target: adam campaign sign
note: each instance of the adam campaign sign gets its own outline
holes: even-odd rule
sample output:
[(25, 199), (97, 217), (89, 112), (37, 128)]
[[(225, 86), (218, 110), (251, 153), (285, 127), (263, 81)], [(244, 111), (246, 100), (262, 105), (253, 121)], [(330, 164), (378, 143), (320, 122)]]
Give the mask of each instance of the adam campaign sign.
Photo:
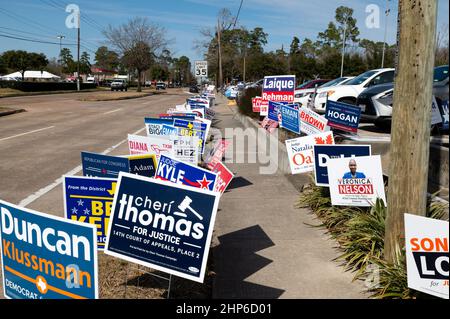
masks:
[(233, 178), (234, 177), (233, 173), (221, 162), (219, 161), (215, 163), (216, 164), (212, 167), (211, 171), (217, 175), (217, 177), (214, 191), (218, 192), (222, 194), (223, 194), (226, 189)]
[(295, 80), (295, 75), (282, 75), (280, 76), (268, 76), (264, 77), (263, 87), (262, 92), (262, 99), (266, 101), (283, 102), (294, 102)]
[(128, 158), (124, 157), (119, 157), (100, 154), (85, 152), (81, 152), (82, 167), (84, 176), (89, 176), (111, 178), (117, 178), (119, 171), (129, 172), (129, 162)]
[(330, 129), (327, 125), (328, 120), (324, 117), (309, 109), (303, 106), (300, 110), (300, 119), (301, 123), (300, 127), (300, 131), (308, 135), (311, 135), (324, 132)]
[(324, 133), (318, 134), (287, 140), (285, 141), (289, 159), (292, 174), (296, 174), (308, 172), (314, 170), (314, 160), (313, 147), (314, 145), (325, 144), (329, 145), (334, 144), (333, 132), (326, 132)]
[(405, 235), (406, 257), (408, 287), (440, 298), (449, 299), (449, 222), (405, 213)]
[(361, 109), (360, 107), (344, 103), (327, 100), (327, 104), (325, 113), (325, 117), (328, 121), (329, 126), (340, 130), (349, 132), (356, 133), (358, 128), (361, 113)]
[(110, 225), (106, 244), (105, 253), (125, 260), (201, 283), (203, 282), (214, 223), (218, 206), (219, 194), (214, 192), (192, 188), (125, 173), (120, 173), (118, 181), (117, 189), (114, 199)]
[(157, 164), (156, 155), (152, 154), (146, 154), (144, 155), (137, 155), (129, 156), (128, 159), (129, 159), (130, 173), (149, 177), (153, 177), (156, 172), (156, 166)]
[(280, 105), (279, 110), (279, 112), (281, 116), (281, 122), (280, 126), (284, 128), (295, 133), (300, 134), (301, 127), (299, 117), (299, 111), (297, 106), (291, 105)]
[(1, 253), (4, 297), (14, 299), (75, 299), (98, 298), (97, 243), (96, 226), (69, 220), (20, 207), (0, 200), (0, 249)]
[(371, 156), (371, 145), (313, 145), (314, 159), (314, 167), (315, 181), (317, 186), (329, 186), (328, 169), (328, 161), (333, 158), (343, 158), (363, 156)]
[(169, 181), (174, 183), (213, 191), (214, 189), (216, 178), (217, 175), (207, 170), (191, 164), (179, 161), (175, 159), (163, 155), (160, 157), (155, 178), (165, 181)]
[(369, 156), (350, 158), (337, 158), (328, 160), (328, 174), (330, 193), (332, 205), (349, 206), (365, 206), (367, 207), (374, 206), (377, 198), (382, 199), (386, 207), (386, 202), (381, 163), (381, 157), (378, 155), (374, 156)]
[(96, 227), (97, 239), (97, 244), (99, 249), (103, 249), (106, 242), (106, 235), (108, 227), (112, 204), (113, 199), (116, 187), (116, 179), (102, 178), (94, 178), (78, 176), (63, 176), (64, 203), (64, 208), (65, 218), (93, 225)]

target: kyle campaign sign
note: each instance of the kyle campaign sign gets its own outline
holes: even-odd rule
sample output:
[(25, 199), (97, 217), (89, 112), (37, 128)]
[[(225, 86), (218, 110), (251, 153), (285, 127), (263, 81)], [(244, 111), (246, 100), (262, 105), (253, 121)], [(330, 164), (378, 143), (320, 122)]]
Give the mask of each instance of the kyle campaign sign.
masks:
[(179, 161), (175, 159), (163, 155), (160, 157), (155, 178), (165, 181), (169, 181), (174, 183), (213, 191), (214, 189), (216, 178), (217, 175), (207, 170), (191, 164)]
[(129, 162), (128, 158), (124, 157), (119, 157), (100, 154), (85, 152), (81, 152), (81, 158), (83, 173), (84, 176), (89, 176), (111, 178), (117, 178), (119, 171), (129, 172)]
[(314, 159), (314, 169), (315, 181), (317, 186), (329, 186), (328, 171), (328, 161), (333, 158), (342, 158), (364, 156), (371, 156), (371, 145), (313, 145)]
[(440, 298), (449, 299), (449, 222), (405, 213), (404, 213), (406, 257), (408, 287)]
[(204, 278), (213, 228), (216, 215), (219, 197), (218, 193), (183, 186), (125, 173), (121, 173), (119, 176), (105, 251), (105, 253), (125, 260), (194, 281), (202, 283)]
[(334, 144), (333, 132), (326, 132), (324, 133), (318, 134), (287, 140), (285, 142), (289, 159), (290, 166), (292, 174), (296, 174), (308, 172), (314, 170), (314, 161), (313, 146), (320, 144), (330, 145)]
[(262, 100), (266, 101), (283, 102), (294, 102), (295, 80), (295, 75), (282, 75), (280, 76), (268, 76), (264, 77), (263, 87), (262, 92)]
[(176, 135), (177, 133), (176, 129), (173, 126), (173, 120), (171, 119), (149, 118), (145, 118), (144, 122), (145, 122), (146, 131), (148, 136), (159, 136)]
[(220, 162), (216, 162), (214, 166), (212, 167), (211, 171), (217, 175), (217, 177), (214, 191), (218, 192), (222, 194), (223, 194), (234, 176), (232, 172), (221, 162), (219, 161)]
[(308, 135), (311, 135), (324, 132), (330, 129), (327, 125), (328, 120), (324, 117), (309, 109), (303, 106), (300, 110), (300, 123), (301, 121), (300, 127), (300, 131)]
[(356, 133), (358, 128), (361, 114), (361, 109), (360, 107), (344, 103), (327, 100), (326, 110), (325, 113), (325, 117), (328, 121), (328, 126), (344, 131)]
[(106, 242), (106, 235), (108, 227), (112, 204), (116, 186), (116, 179), (102, 178), (94, 178), (78, 176), (63, 176), (64, 206), (65, 218), (93, 225), (96, 227), (97, 237), (97, 244), (99, 249), (103, 249)]
[(279, 108), (279, 113), (281, 117), (280, 127), (286, 129), (295, 133), (300, 134), (301, 127), (299, 117), (299, 111), (297, 106), (292, 104), (293, 105), (280, 105)]
[(380, 198), (386, 207), (386, 202), (383, 178), (382, 172), (381, 157), (377, 155), (375, 156), (368, 156), (352, 158), (337, 158), (328, 160), (328, 174), (330, 194), (332, 205), (349, 206), (363, 206), (367, 207), (374, 206), (377, 198)]
[(0, 200), (0, 247), (4, 297), (12, 299), (77, 299), (98, 298), (97, 241), (96, 226), (69, 220), (20, 207)]

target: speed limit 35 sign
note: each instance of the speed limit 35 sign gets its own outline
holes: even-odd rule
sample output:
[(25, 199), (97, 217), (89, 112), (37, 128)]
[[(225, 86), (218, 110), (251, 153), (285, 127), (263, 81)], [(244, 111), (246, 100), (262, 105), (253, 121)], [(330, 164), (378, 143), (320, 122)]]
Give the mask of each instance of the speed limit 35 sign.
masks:
[(206, 77), (208, 76), (207, 61), (195, 61), (195, 76), (198, 77)]

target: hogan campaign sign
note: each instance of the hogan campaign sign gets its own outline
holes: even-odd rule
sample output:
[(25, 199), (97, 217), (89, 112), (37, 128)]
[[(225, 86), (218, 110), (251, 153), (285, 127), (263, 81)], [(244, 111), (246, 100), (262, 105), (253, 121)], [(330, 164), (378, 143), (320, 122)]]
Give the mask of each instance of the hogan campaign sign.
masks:
[(326, 110), (325, 113), (325, 117), (328, 121), (328, 126), (344, 131), (356, 133), (358, 129), (361, 113), (361, 108), (357, 106), (352, 105), (345, 103), (338, 102), (327, 100)]
[(3, 290), (6, 298), (17, 299), (75, 299), (98, 298), (97, 275), (97, 238), (95, 226), (45, 214), (8, 203), (0, 200), (0, 231), (3, 283)]
[(191, 188), (122, 172), (119, 176), (110, 224), (105, 253), (135, 263), (198, 282), (203, 282), (211, 239), (219, 198), (219, 193)]

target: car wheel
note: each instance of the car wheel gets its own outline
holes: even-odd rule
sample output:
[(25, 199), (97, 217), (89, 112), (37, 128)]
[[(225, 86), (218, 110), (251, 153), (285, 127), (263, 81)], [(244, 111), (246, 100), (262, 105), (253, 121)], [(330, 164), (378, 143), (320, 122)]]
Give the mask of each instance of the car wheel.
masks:
[(125, 88), (126, 93), (127, 92), (127, 88)]

